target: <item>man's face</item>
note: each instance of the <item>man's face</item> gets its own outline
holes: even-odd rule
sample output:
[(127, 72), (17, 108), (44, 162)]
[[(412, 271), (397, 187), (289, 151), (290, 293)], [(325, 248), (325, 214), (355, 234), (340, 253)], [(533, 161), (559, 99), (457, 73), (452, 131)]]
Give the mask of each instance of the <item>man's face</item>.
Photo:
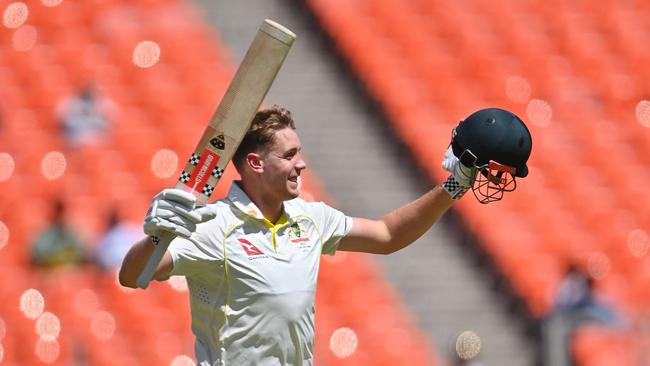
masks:
[(306, 168), (306, 164), (302, 158), (301, 153), (301, 144), (297, 134), (292, 128), (286, 128), (275, 133), (273, 142), (269, 149), (263, 156), (264, 167), (263, 176), (266, 186), (266, 190), (265, 194), (271, 195), (282, 201), (295, 198), (299, 196), (298, 178), (302, 170)]

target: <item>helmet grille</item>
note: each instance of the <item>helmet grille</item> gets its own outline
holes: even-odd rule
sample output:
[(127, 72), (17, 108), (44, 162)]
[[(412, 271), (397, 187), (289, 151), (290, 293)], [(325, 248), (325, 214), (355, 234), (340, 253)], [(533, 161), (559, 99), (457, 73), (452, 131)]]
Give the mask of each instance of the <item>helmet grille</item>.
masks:
[(516, 189), (515, 169), (509, 166), (500, 164), (491, 160), (488, 164), (478, 168), (478, 173), (472, 186), (472, 190), (475, 196), (480, 203), (485, 204), (492, 202), (502, 200), (504, 192), (510, 192)]

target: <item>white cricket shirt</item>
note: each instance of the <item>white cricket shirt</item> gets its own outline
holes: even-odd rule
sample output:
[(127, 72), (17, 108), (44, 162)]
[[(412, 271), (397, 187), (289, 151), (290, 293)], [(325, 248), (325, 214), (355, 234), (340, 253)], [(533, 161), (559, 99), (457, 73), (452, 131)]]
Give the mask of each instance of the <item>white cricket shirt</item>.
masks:
[(284, 213), (275, 225), (264, 218), (260, 211), (237, 184), (233, 182), (227, 197), (211, 205), (217, 213), (216, 219), (200, 224), (189, 240), (178, 238), (172, 241), (168, 249), (173, 259), (174, 266), (171, 275), (186, 275), (189, 289), (196, 357), (201, 366), (228, 365), (311, 365), (313, 361), (314, 315), (314, 302), (319, 262), (321, 253), (334, 254), (339, 241), (349, 232), (353, 220), (341, 212), (321, 202), (307, 202), (299, 198), (284, 202)]

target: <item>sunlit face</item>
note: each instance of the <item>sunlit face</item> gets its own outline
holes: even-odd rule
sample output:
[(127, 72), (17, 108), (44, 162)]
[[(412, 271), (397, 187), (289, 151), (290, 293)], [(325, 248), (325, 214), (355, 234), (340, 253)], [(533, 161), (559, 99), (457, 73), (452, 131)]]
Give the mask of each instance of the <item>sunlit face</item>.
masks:
[(299, 184), (298, 179), (302, 170), (306, 168), (306, 164), (301, 155), (301, 144), (297, 134), (292, 128), (286, 128), (275, 133), (273, 142), (268, 151), (262, 156), (264, 170), (263, 168), (262, 178), (265, 184), (265, 194), (280, 201), (296, 198), (299, 194)]

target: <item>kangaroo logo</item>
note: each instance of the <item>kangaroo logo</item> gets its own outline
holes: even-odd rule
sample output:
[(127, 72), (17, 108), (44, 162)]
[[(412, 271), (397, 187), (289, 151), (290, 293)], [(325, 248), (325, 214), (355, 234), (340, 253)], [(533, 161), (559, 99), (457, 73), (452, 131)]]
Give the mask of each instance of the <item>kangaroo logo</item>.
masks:
[(240, 243), (243, 249), (247, 254), (248, 256), (263, 255), (264, 253), (250, 242), (248, 240), (239, 238), (238, 240)]

